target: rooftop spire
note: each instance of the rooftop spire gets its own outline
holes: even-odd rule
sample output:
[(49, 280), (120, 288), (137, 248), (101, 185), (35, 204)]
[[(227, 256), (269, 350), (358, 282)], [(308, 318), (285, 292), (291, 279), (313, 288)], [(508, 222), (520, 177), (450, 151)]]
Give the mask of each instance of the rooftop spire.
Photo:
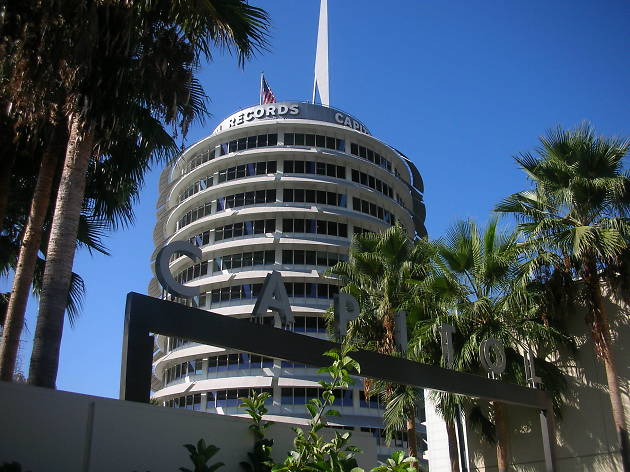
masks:
[(328, 25), (327, 0), (321, 0), (318, 31), (317, 42), (315, 66), (315, 71), (312, 102), (315, 103), (316, 93), (318, 90), (322, 105), (329, 106), (329, 75), (328, 52)]

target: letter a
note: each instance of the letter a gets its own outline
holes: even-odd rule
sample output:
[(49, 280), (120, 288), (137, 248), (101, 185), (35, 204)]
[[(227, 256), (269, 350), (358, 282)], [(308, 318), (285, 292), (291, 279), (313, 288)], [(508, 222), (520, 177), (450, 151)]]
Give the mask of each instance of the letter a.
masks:
[(282, 327), (294, 323), (294, 319), (286, 290), (279, 272), (274, 271), (267, 275), (260, 294), (256, 302), (252, 315), (261, 322), (263, 317), (267, 314), (267, 310), (275, 311), (279, 317)]

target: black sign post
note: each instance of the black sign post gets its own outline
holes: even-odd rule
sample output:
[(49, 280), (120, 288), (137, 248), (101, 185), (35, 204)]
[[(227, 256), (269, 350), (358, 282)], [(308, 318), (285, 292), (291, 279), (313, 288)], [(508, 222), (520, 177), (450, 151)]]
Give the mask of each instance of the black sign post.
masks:
[[(319, 367), (328, 366), (331, 360), (322, 354), (333, 348), (340, 348), (339, 344), (273, 327), (266, 326), (243, 319), (238, 319), (131, 292), (127, 296), (121, 372), (120, 399), (148, 403), (150, 398), (153, 345), (153, 334), (177, 337), (204, 344), (244, 351), (260, 355)], [(361, 365), (361, 376), (382, 379), (390, 382), (458, 394), (532, 408), (539, 410), (546, 472), (555, 472), (553, 448), (553, 416), (551, 398), (547, 392), (491, 379), (367, 351), (357, 351), (351, 354)]]

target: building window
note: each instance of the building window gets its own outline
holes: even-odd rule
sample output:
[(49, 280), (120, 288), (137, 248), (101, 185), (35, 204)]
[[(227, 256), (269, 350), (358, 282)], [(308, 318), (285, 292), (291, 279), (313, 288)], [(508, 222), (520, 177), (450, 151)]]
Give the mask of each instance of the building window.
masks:
[(327, 267), (334, 266), (338, 261), (347, 261), (347, 256), (340, 254), (316, 251), (300, 250), (282, 250), (282, 264), (292, 264), (309, 265)]
[(320, 162), (297, 160), (285, 160), (283, 167), (283, 174), (311, 174), (320, 175), (342, 179), (346, 179), (346, 171), (345, 167), (332, 164), (328, 164)]
[(370, 215), (376, 218), (380, 219), (393, 226), (396, 221), (395, 217), (392, 213), (385, 209), (371, 202), (357, 198), (358, 197), (353, 197), (353, 210)]
[(221, 170), (218, 173), (218, 183), (221, 183), (237, 179), (254, 176), (271, 174), (275, 173), (277, 168), (276, 161), (262, 161), (236, 166)]
[[(210, 302), (210, 307), (229, 302), (244, 300), (250, 300), (258, 297), (263, 284), (242, 284), (219, 288), (209, 291), (206, 295)], [(284, 284), (287, 291), (287, 295), (291, 298), (331, 299), (340, 292), (337, 285), (318, 283), (292, 282), (285, 282)], [(266, 317), (266, 323), (273, 325), (273, 317)]]
[(215, 157), (215, 149), (214, 147), (210, 149), (202, 152), (194, 156), (184, 170), (183, 173), (184, 174), (188, 173), (197, 167), (204, 163), (214, 159)]
[(277, 134), (266, 134), (264, 135), (260, 135), (241, 138), (220, 144), (220, 155), (222, 156), (230, 152), (242, 151), (243, 150), (261, 147), (276, 146), (277, 144)]
[(258, 220), (235, 223), (219, 227), (215, 229), (215, 241), (218, 241), (230, 239), (237, 237), (259, 234), (272, 233), (275, 231), (275, 219), (269, 219), (267, 220)]
[(283, 189), (283, 202), (294, 203), (314, 203), (333, 206), (346, 207), (346, 195), (333, 192), (328, 192), (319, 190), (301, 189)]
[(351, 154), (360, 157), (385, 169), (391, 173), (392, 171), (392, 167), (391, 162), (381, 155), (370, 149), (359, 145), (355, 143), (351, 143)]
[(245, 398), (251, 395), (261, 393), (268, 393), (269, 396), (265, 403), (267, 405), (271, 405), (273, 401), (272, 402), (273, 388), (241, 388), (239, 389), (232, 389), (207, 392), (207, 408), (226, 407), (238, 407), (241, 403), (241, 398)]
[(218, 271), (234, 269), (245, 267), (249, 267), (267, 265), (273, 265), (275, 262), (275, 250), (270, 250), (266, 251), (261, 251), (241, 253), (215, 257), (213, 267), (213, 271)]
[[(323, 389), (316, 387), (287, 387), (281, 389), (281, 404), (286, 406), (297, 405), (302, 405), (314, 399), (321, 398)], [(333, 405), (339, 407), (353, 407), (352, 396), (352, 390), (344, 389), (339, 389), (334, 391), (334, 400)]]
[(283, 221), (283, 233), (303, 233), (318, 234), (336, 236), (347, 238), (348, 234), (347, 228), (347, 224), (330, 221), (309, 219), (289, 219), (285, 218)]
[(181, 202), (191, 196), (212, 186), (213, 184), (213, 176), (206, 176), (192, 184), (181, 192), (178, 197), (178, 202)]
[(377, 395), (372, 395), (366, 398), (365, 391), (361, 390), (359, 393), (359, 401), (360, 407), (364, 408), (375, 409), (382, 409), (383, 407)]
[(240, 193), (218, 198), (217, 200), (217, 212), (232, 208), (236, 208), (258, 204), (272, 203), (276, 203), (276, 189), (271, 189), (269, 190), (262, 190)]
[(345, 152), (345, 141), (342, 139), (320, 135), (296, 133), (284, 133), (284, 145), (292, 145), (317, 147)]
[(392, 187), (380, 180), (363, 172), (353, 169), (351, 173), (352, 175), (352, 181), (371, 188), (393, 199), (394, 197), (394, 193)]
[(200, 247), (209, 244), (210, 236), (210, 231), (204, 231), (204, 232), (189, 238), (189, 242), (194, 245), (198, 247)]
[(175, 278), (178, 282), (182, 284), (208, 274), (208, 264), (207, 260), (202, 262), (194, 265), (180, 272)]
[(315, 316), (294, 316), (294, 322), (293, 331), (300, 333), (322, 333), (322, 334), (327, 332), (327, 324), (325, 319), (321, 317)]
[(206, 202), (206, 203), (189, 211), (180, 218), (177, 223), (177, 230), (182, 228), (199, 219), (211, 214), (211, 202)]

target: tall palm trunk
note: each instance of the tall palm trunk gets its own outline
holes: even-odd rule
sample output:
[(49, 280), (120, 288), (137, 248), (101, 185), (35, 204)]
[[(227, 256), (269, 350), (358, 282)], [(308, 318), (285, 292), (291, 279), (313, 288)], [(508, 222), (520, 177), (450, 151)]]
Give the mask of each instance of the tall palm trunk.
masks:
[(460, 472), (459, 457), (459, 452), (455, 422), (450, 419), (445, 420), (446, 430), (448, 440), (449, 456), (451, 467), (451, 472)]
[(0, 346), (0, 380), (10, 381), (13, 377), (29, 294), (34, 274), (38, 253), (41, 243), (44, 224), (50, 203), (52, 188), (60, 152), (63, 152), (63, 146), (65, 139), (65, 130), (59, 124), (52, 132), (46, 151), (43, 155), (30, 209), (29, 216), (25, 228), (14, 278), (12, 290), (6, 313), (5, 325)]
[[(416, 427), (416, 416), (415, 412), (407, 412), (406, 426), (407, 438), (408, 455), (414, 457), (418, 458), (417, 438)], [(417, 469), (418, 466), (419, 459), (415, 464)]]
[(603, 362), (605, 368), (614, 423), (619, 442), (623, 471), (630, 472), (630, 446), (625, 416), (620, 390), (615, 357), (612, 346), (609, 322), (601, 290), (601, 281), (597, 271), (597, 267), (593, 257), (587, 257), (583, 262), (582, 276), (588, 293), (589, 306), (587, 312), (587, 322), (591, 328), (591, 333), (597, 354)]
[(508, 472), (508, 441), (509, 437), (507, 423), (507, 415), (505, 409), (505, 405), (499, 402), (492, 402), (497, 439), (497, 444), (496, 448), (497, 454), (498, 472)]
[(91, 126), (86, 126), (82, 121), (80, 116), (72, 115), (70, 119), (70, 132), (61, 179), (59, 186), (51, 228), (38, 315), (28, 380), (30, 384), (51, 388), (55, 388), (67, 296), (70, 284), (79, 222), (86, 185), (86, 173), (93, 144), (93, 131)]

